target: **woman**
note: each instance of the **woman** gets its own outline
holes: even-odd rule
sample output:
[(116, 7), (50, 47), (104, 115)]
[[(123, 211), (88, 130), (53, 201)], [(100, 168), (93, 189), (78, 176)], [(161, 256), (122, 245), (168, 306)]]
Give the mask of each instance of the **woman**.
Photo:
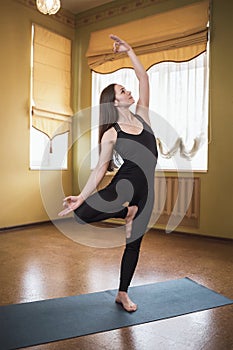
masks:
[[(126, 244), (121, 264), (120, 281), (116, 302), (121, 304), (125, 310), (129, 312), (136, 311), (137, 305), (128, 297), (128, 289), (137, 264), (142, 237), (146, 231), (153, 207), (154, 195), (154, 174), (157, 158), (157, 150), (155, 138), (151, 128), (148, 114), (149, 100), (149, 84), (148, 75), (130, 45), (115, 35), (109, 37), (114, 40), (113, 49), (114, 53), (126, 52), (131, 61), (139, 83), (139, 99), (136, 106), (136, 114), (131, 113), (129, 107), (135, 102), (130, 92), (122, 86), (117, 84), (111, 84), (102, 91), (100, 99), (100, 123), (99, 130), (100, 154), (97, 166), (92, 172), (85, 186), (79, 195), (66, 197), (63, 204), (66, 208), (58, 215), (63, 216), (73, 211), (78, 222), (83, 223), (90, 223), (112, 218), (125, 218), (126, 236)], [(122, 156), (124, 162), (108, 186), (97, 192), (93, 193), (109, 168), (114, 150)]]

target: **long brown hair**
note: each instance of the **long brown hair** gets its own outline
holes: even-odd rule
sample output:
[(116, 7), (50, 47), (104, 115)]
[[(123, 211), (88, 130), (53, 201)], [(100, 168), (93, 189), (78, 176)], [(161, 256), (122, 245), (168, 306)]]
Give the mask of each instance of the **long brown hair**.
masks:
[[(116, 107), (114, 106), (115, 96), (115, 85), (117, 84), (111, 84), (105, 88), (102, 92), (100, 98), (100, 104), (99, 125), (99, 150), (101, 150), (101, 140), (104, 133), (109, 129), (117, 122), (118, 118), (118, 111)], [(114, 168), (113, 160), (111, 160), (108, 167), (108, 171), (112, 171)]]

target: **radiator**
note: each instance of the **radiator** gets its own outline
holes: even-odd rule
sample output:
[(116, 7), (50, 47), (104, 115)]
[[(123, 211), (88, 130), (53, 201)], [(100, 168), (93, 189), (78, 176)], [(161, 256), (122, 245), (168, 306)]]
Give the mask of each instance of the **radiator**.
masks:
[(161, 224), (170, 226), (171, 230), (175, 228), (174, 226), (184, 226), (199, 227), (200, 199), (200, 179), (196, 177), (182, 177), (168, 176), (164, 177), (156, 175), (155, 180), (155, 200), (152, 218), (152, 224)]

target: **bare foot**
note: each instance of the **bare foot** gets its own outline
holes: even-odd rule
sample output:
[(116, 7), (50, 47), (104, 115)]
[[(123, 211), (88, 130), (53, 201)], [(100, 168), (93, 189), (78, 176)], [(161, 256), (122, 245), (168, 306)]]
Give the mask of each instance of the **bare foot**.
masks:
[(135, 217), (138, 210), (138, 207), (135, 205), (131, 206), (128, 207), (128, 212), (126, 218), (125, 216), (126, 226), (126, 238), (130, 238), (131, 237), (131, 233), (132, 229), (133, 220)]
[(129, 297), (127, 293), (128, 292), (123, 292), (119, 291), (116, 297), (115, 302), (122, 305), (124, 309), (128, 312), (135, 312), (137, 309), (137, 305), (134, 303), (132, 301)]

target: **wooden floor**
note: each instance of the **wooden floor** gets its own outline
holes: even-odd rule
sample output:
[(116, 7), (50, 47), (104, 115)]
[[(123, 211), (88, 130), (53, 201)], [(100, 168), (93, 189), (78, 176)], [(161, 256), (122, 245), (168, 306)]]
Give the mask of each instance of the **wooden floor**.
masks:
[[(111, 228), (107, 226), (89, 226), (86, 230), (90, 231), (88, 240), (70, 238), (59, 228), (51, 224), (42, 225), (4, 232), (0, 232), (0, 305), (27, 302), (51, 298), (68, 296), (118, 288), (119, 269), (123, 246), (109, 243), (100, 249), (94, 239), (90, 240), (94, 233), (99, 234), (101, 229), (106, 234)], [(162, 350), (233, 350), (233, 306), (231, 305), (178, 317), (97, 334), (32, 347), (26, 349), (61, 350)], [(167, 234), (150, 229), (144, 238), (139, 263), (132, 285), (137, 285), (179, 278), (188, 277), (228, 297), (233, 298), (233, 241), (205, 238), (196, 236), (176, 234)]]

